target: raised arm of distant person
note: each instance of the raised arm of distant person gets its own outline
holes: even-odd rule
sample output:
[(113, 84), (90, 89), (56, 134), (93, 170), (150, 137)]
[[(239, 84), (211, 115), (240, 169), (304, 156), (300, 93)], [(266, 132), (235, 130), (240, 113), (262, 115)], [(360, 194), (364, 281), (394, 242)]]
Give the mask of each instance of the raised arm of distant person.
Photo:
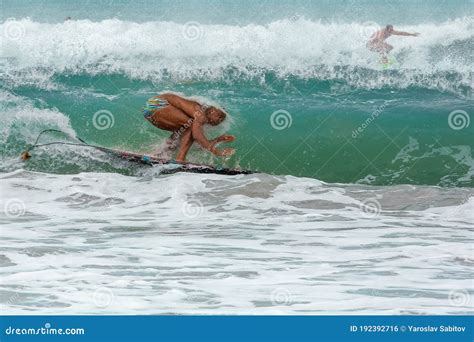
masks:
[(396, 31), (395, 30), (391, 31), (392, 36), (393, 35), (406, 36), (419, 36), (419, 33), (411, 33), (400, 31)]

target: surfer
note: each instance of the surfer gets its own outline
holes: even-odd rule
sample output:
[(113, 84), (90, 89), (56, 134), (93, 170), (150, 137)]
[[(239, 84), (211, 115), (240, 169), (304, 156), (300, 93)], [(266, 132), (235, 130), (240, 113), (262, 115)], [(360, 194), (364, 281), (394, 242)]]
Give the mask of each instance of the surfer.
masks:
[(387, 25), (386, 27), (378, 31), (372, 35), (370, 39), (367, 43), (367, 48), (371, 51), (380, 53), (381, 57), (384, 64), (388, 63), (387, 53), (394, 49), (392, 45), (386, 43), (385, 40), (392, 35), (407, 36), (415, 36), (415, 37), (419, 35), (419, 33), (411, 33), (399, 31), (395, 31), (392, 25)]
[(221, 124), (226, 119), (226, 113), (222, 110), (213, 106), (209, 106), (180, 96), (175, 94), (165, 93), (151, 98), (147, 101), (143, 109), (144, 117), (157, 128), (172, 132), (171, 136), (167, 140), (160, 152), (164, 154), (170, 154), (179, 146), (180, 147), (176, 157), (176, 161), (184, 162), (187, 154), (194, 141), (198, 143), (205, 149), (217, 156), (226, 157), (233, 155), (236, 151), (231, 148), (225, 148), (221, 149), (216, 147), (216, 144), (235, 141), (235, 137), (231, 135), (223, 135), (211, 140), (207, 139), (203, 131), (203, 126), (207, 124), (214, 126)]

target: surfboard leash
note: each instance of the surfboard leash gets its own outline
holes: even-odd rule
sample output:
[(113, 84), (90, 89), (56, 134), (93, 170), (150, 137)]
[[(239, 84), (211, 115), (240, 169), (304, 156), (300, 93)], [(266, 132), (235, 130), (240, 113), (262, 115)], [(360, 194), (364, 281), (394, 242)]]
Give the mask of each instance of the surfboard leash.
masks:
[[(53, 145), (67, 145), (89, 147), (97, 149), (101, 151), (116, 154), (115, 150), (105, 147), (88, 143), (80, 137), (73, 136), (63, 131), (55, 129), (43, 129), (38, 135), (33, 145), (27, 145), (25, 150), (21, 153), (20, 157), (24, 162), (32, 157), (30, 151), (36, 148)], [(190, 168), (183, 164), (174, 162), (181, 165), (181, 171), (200, 173), (210, 173), (225, 174), (229, 175), (234, 174), (249, 174), (254, 173), (254, 171), (244, 170), (234, 170), (220, 167), (216, 168), (206, 165), (200, 165), (206, 168)], [(76, 139), (79, 143), (63, 141), (56, 141), (40, 144), (39, 141), (42, 135), (49, 132), (60, 133), (72, 139)], [(154, 165), (149, 161), (148, 156), (142, 156), (141, 162), (148, 165)]]
[[(20, 158), (26, 161), (32, 157), (30, 151), (38, 147), (42, 147), (52, 145), (68, 145), (77, 146), (90, 147), (95, 148), (101, 150), (109, 150), (106, 148), (101, 146), (90, 144), (85, 141), (79, 137), (74, 137), (67, 133), (63, 131), (56, 129), (45, 129), (40, 132), (35, 141), (34, 145), (27, 145), (26, 149), (21, 153)], [(63, 134), (71, 138), (79, 141), (80, 143), (67, 142), (61, 141), (57, 141), (46, 143), (39, 144), (39, 140), (43, 134), (48, 132), (54, 132)]]

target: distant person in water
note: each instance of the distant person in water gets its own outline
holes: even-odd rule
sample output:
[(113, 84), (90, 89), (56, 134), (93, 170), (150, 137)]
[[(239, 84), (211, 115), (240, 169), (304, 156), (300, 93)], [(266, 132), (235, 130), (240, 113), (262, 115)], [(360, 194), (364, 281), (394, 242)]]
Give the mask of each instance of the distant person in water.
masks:
[(372, 51), (380, 53), (383, 63), (388, 63), (387, 55), (393, 48), (393, 46), (385, 42), (386, 39), (393, 35), (406, 36), (415, 36), (415, 37), (419, 35), (419, 33), (411, 33), (399, 31), (395, 31), (392, 25), (387, 25), (386, 27), (378, 31), (372, 35), (370, 39), (367, 43), (367, 47)]
[(179, 150), (176, 157), (176, 161), (184, 162), (187, 154), (194, 141), (195, 141), (205, 149), (217, 156), (226, 157), (233, 155), (235, 150), (231, 148), (224, 148), (222, 149), (215, 147), (220, 143), (235, 141), (235, 137), (231, 135), (223, 135), (211, 140), (207, 139), (203, 131), (203, 126), (207, 124), (214, 126), (221, 124), (226, 119), (226, 112), (213, 106), (208, 106), (175, 94), (165, 93), (151, 98), (147, 101), (143, 110), (144, 117), (157, 128), (172, 132), (171, 136), (169, 137), (159, 153), (169, 158), (171, 153), (179, 146)]

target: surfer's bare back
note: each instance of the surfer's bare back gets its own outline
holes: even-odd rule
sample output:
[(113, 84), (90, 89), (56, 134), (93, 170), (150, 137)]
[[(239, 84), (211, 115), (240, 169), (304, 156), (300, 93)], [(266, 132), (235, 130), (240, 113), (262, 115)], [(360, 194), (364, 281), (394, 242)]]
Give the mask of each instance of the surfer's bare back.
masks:
[(387, 25), (386, 27), (378, 31), (372, 35), (370, 39), (367, 43), (367, 47), (372, 51), (378, 52), (381, 54), (382, 60), (385, 64), (387, 61), (387, 53), (393, 49), (392, 45), (386, 43), (385, 40), (392, 35), (407, 36), (418, 36), (420, 33), (411, 33), (400, 31), (395, 31), (392, 25)]
[(173, 152), (179, 146), (179, 150), (176, 157), (176, 161), (184, 162), (187, 154), (194, 141), (198, 143), (205, 149), (217, 156), (225, 157), (233, 155), (235, 150), (231, 148), (226, 148), (220, 149), (215, 146), (220, 143), (235, 141), (235, 137), (231, 135), (222, 135), (212, 140), (208, 140), (203, 131), (203, 125), (208, 124), (214, 126), (221, 124), (226, 119), (226, 112), (213, 106), (208, 106), (175, 94), (165, 93), (151, 98), (147, 101), (143, 110), (144, 117), (157, 128), (172, 132), (171, 136), (167, 140), (163, 153)]

